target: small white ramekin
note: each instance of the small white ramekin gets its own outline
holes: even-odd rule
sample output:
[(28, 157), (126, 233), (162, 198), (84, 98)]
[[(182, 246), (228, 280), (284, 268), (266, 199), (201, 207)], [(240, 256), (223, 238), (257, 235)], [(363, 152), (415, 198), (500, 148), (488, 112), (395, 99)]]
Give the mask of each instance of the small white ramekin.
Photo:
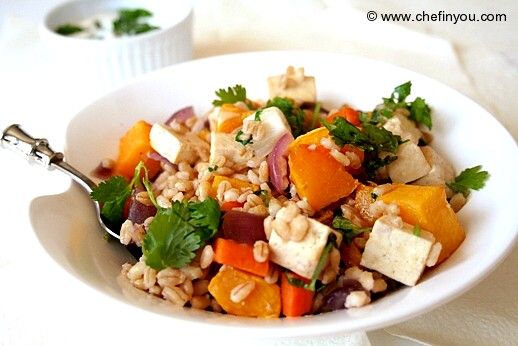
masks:
[[(44, 18), (40, 31), (41, 40), (47, 47), (52, 58), (65, 73), (73, 74), (76, 78), (86, 81), (95, 80), (96, 85), (106, 88), (113, 88), (135, 76), (176, 63), (192, 59), (192, 0), (176, 0), (172, 1), (158, 0), (75, 0), (65, 2), (53, 8)], [(54, 32), (55, 28), (62, 24), (79, 22), (83, 19), (103, 13), (117, 10), (121, 8), (144, 8), (151, 11), (160, 29), (133, 36), (101, 40), (78, 38), (60, 35)]]

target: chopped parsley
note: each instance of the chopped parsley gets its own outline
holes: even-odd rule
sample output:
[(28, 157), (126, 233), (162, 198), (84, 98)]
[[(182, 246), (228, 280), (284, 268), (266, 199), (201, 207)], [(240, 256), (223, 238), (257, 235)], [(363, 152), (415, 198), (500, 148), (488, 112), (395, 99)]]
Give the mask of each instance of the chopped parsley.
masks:
[(253, 193), (258, 196), (262, 199), (262, 200), (265, 206), (268, 207), (271, 197), (270, 192), (266, 190), (259, 190)]
[(490, 175), (487, 171), (481, 171), (482, 167), (483, 166), (479, 165), (464, 170), (457, 176), (453, 182), (447, 184), (448, 187), (451, 188), (454, 192), (461, 193), (465, 196), (469, 195), (470, 190), (479, 190), (483, 188)]
[(295, 104), (294, 100), (287, 98), (280, 97), (276, 97), (267, 101), (265, 108), (270, 107), (277, 107), (284, 115), (287, 121), (290, 126), (292, 134), (295, 138), (307, 132), (307, 131), (304, 127), (305, 115), (303, 110)]
[(152, 16), (153, 14), (149, 11), (140, 7), (135, 9), (120, 9), (118, 12), (118, 17), (113, 22), (113, 32), (116, 36), (129, 35), (135, 35), (159, 29), (159, 27), (151, 25), (147, 23), (143, 22), (143, 20)]
[[(239, 130), (236, 135), (235, 137), (235, 141), (242, 144), (244, 146), (248, 144), (252, 144), (253, 143), (252, 138), (250, 135), (245, 135), (243, 131), (241, 130)], [(247, 138), (243, 138), (244, 135)]]
[[(151, 183), (149, 182), (147, 169), (142, 161), (136, 166), (134, 176), (129, 183), (122, 176), (115, 176), (101, 183), (92, 191), (90, 195), (92, 199), (98, 201), (102, 206), (100, 214), (110, 222), (115, 224), (121, 221), (124, 207), (126, 200), (130, 197), (133, 187), (137, 184), (143, 184), (147, 191), (150, 199), (156, 207), (157, 203), (153, 193)], [(145, 177), (141, 178), (142, 169)]]
[(343, 239), (345, 243), (350, 244), (355, 237), (365, 232), (369, 232), (373, 229), (369, 227), (363, 228), (358, 226), (353, 223), (348, 219), (341, 216), (335, 216), (332, 223), (333, 228), (339, 231), (343, 235)]
[(421, 235), (421, 227), (417, 224), (415, 225), (414, 226), (412, 232), (414, 236), (420, 237)]
[(238, 84), (233, 87), (229, 87), (225, 90), (226, 89), (220, 89), (215, 92), (216, 96), (220, 99), (215, 100), (211, 103), (215, 106), (221, 106), (224, 104), (233, 104), (237, 102), (243, 102), (247, 103), (246, 89), (242, 86)]
[(76, 33), (84, 31), (84, 28), (80, 26), (73, 24), (67, 23), (57, 27), (54, 31), (58, 34), (66, 36), (72, 35)]
[(208, 167), (208, 171), (211, 172), (217, 171), (219, 167), (217, 166), (219, 165), (213, 165), (215, 166), (210, 166)]
[(395, 87), (389, 98), (383, 98), (383, 103), (371, 112), (369, 113), (362, 112), (360, 115), (360, 120), (363, 125), (368, 124), (376, 125), (385, 122), (387, 119), (392, 117), (395, 110), (400, 108), (407, 109), (410, 113), (409, 118), (413, 120), (417, 123), (422, 123), (430, 129), (432, 128), (431, 110), (423, 98), (417, 97), (413, 102), (407, 102), (406, 99), (410, 94), (412, 85), (410, 81)]
[(209, 198), (201, 202), (175, 201), (170, 208), (160, 208), (150, 225), (147, 232), (142, 245), (143, 253), (146, 259), (146, 264), (155, 269), (158, 270), (168, 267), (179, 268), (186, 266), (194, 259), (196, 251), (203, 246), (211, 238), (215, 235), (219, 227), (221, 212), (218, 204), (213, 198)]
[(261, 117), (262, 110), (258, 110), (255, 114), (254, 119), (254, 121), (260, 121), (262, 120)]
[(382, 158), (380, 156), (381, 153), (395, 153), (399, 145), (405, 142), (399, 136), (393, 134), (387, 130), (368, 123), (364, 123), (361, 130), (341, 117), (336, 117), (332, 123), (322, 120), (323, 125), (328, 129), (335, 143), (341, 147), (348, 143), (364, 150), (365, 154), (364, 166), (367, 174), (370, 177), (374, 176), (376, 170), (394, 161), (398, 157), (394, 155), (388, 155)]

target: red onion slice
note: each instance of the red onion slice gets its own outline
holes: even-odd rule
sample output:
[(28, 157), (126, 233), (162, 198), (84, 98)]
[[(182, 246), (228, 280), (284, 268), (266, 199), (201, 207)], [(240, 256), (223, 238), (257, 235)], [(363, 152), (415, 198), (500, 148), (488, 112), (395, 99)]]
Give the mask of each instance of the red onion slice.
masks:
[(179, 110), (174, 113), (166, 120), (165, 124), (169, 126), (172, 121), (176, 121), (178, 123), (185, 123), (186, 120), (194, 116), (195, 116), (193, 107), (192, 106), (188, 106)]
[(287, 154), (287, 150), (288, 146), (294, 139), (291, 133), (287, 133), (281, 137), (275, 145), (272, 151), (269, 155), (267, 159), (269, 170), (270, 179), (277, 192), (282, 193), (287, 188), (289, 184), (288, 175)]
[(253, 244), (259, 240), (267, 241), (264, 229), (264, 217), (249, 213), (235, 210), (232, 210), (225, 213), (223, 217), (222, 228), (224, 238), (233, 240), (240, 243), (244, 243)]
[(171, 165), (173, 164), (166, 158), (156, 152), (151, 152), (147, 154), (147, 157), (153, 160), (158, 161), (164, 164)]

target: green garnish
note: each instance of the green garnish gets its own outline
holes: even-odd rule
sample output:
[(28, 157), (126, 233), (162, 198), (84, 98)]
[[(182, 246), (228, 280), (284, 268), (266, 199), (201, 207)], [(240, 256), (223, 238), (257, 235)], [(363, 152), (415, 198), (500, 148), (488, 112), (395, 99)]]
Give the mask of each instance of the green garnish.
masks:
[(342, 117), (338, 117), (331, 123), (322, 119), (322, 123), (329, 131), (336, 144), (342, 147), (346, 144), (350, 144), (362, 149), (365, 153), (364, 167), (368, 176), (373, 177), (377, 169), (386, 165), (398, 158), (394, 155), (388, 155), (382, 158), (378, 155), (383, 152), (388, 153), (395, 153), (399, 145), (405, 142), (397, 135), (393, 134), (387, 130), (368, 123), (363, 124), (363, 128), (361, 130)]
[(292, 134), (295, 138), (307, 132), (304, 128), (304, 121), (305, 119), (303, 110), (296, 106), (294, 100), (287, 98), (280, 97), (276, 97), (271, 100), (268, 100), (265, 108), (270, 107), (277, 107), (284, 115), (287, 121), (290, 126)]
[(96, 19), (94, 22), (94, 26), (98, 29), (101, 29), (102, 27), (102, 22), (101, 24), (100, 20)]
[(57, 27), (54, 31), (58, 34), (62, 35), (67, 36), (80, 32), (84, 31), (84, 28), (80, 26), (73, 24), (67, 23)]
[(224, 104), (233, 104), (237, 102), (247, 102), (246, 90), (243, 86), (239, 85), (235, 85), (234, 87), (229, 87), (225, 90), (226, 89), (220, 89), (214, 93), (220, 98), (215, 100), (211, 103), (215, 106), (221, 106)]
[(271, 197), (270, 192), (266, 190), (259, 190), (253, 193), (258, 196), (259, 196), (262, 200), (265, 206), (268, 207)]
[(118, 12), (118, 18), (113, 21), (113, 32), (116, 36), (127, 35), (135, 35), (159, 29), (159, 26), (153, 26), (147, 23), (142, 22), (143, 19), (151, 17), (153, 14), (149, 11), (140, 7), (135, 9), (120, 9)]
[(379, 197), (378, 196), (376, 193), (372, 192), (371, 194), (371, 198), (374, 200), (375, 200)]
[(335, 216), (332, 223), (333, 228), (337, 230), (342, 233), (344, 242), (350, 244), (355, 237), (365, 232), (371, 232), (372, 228), (368, 227), (362, 228), (354, 224), (348, 219), (341, 216)]
[(414, 226), (412, 232), (414, 236), (420, 237), (421, 233), (421, 227), (417, 224), (415, 225)]
[(317, 120), (318, 119), (320, 118), (320, 114), (321, 104), (320, 102), (317, 102), (313, 111), (311, 122), (311, 127), (310, 125), (311, 130), (315, 128)]
[[(121, 221), (125, 202), (130, 197), (133, 187), (137, 184), (143, 184), (147, 191), (150, 199), (155, 206), (157, 206), (157, 202), (153, 193), (151, 184), (148, 178), (148, 171), (143, 162), (142, 161), (136, 166), (134, 176), (129, 183), (122, 176), (115, 176), (99, 184), (90, 194), (91, 198), (99, 202), (102, 206), (100, 214), (112, 223), (117, 223)], [(141, 178), (142, 169), (145, 177)]]
[(263, 110), (258, 110), (255, 114), (254, 120), (257, 121), (261, 121), (261, 116), (260, 118), (262, 111)]
[(484, 187), (486, 182), (490, 176), (487, 171), (481, 171), (482, 167), (483, 166), (479, 165), (464, 170), (457, 176), (453, 182), (447, 184), (447, 186), (453, 190), (454, 192), (461, 193), (465, 196), (469, 196), (470, 190), (479, 190)]
[(218, 204), (213, 198), (209, 198), (201, 202), (181, 202), (175, 201), (171, 207), (166, 209), (160, 208), (150, 225), (142, 245), (143, 253), (146, 259), (146, 264), (155, 269), (159, 270), (168, 267), (181, 268), (187, 265), (194, 259), (196, 251), (203, 246), (211, 238), (215, 235), (219, 227), (221, 212)]
[(242, 137), (244, 134), (245, 133), (241, 130), (239, 130), (236, 135), (234, 140), (240, 143), (244, 146), (248, 144), (252, 144), (253, 143), (252, 138), (249, 134), (246, 139), (243, 139)]
[(387, 119), (392, 117), (395, 110), (400, 108), (407, 109), (410, 113), (409, 118), (413, 120), (417, 123), (422, 123), (430, 129), (432, 128), (431, 110), (423, 98), (417, 97), (413, 102), (407, 102), (406, 98), (410, 95), (412, 83), (409, 81), (394, 88), (394, 90), (388, 98), (383, 98), (383, 104), (379, 106), (369, 114), (362, 112), (360, 115), (360, 119), (363, 125), (367, 124), (376, 125), (385, 122)]
[(208, 171), (211, 172), (217, 171), (219, 167), (217, 166), (219, 165), (213, 165), (215, 166), (210, 166), (208, 167)]

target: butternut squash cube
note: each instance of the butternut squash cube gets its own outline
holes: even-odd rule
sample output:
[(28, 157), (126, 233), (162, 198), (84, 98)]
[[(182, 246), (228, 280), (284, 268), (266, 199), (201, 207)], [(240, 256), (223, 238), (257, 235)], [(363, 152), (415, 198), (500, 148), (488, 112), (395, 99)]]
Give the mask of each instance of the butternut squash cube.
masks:
[(400, 209), (400, 217), (407, 223), (420, 226), (433, 234), (437, 242), (442, 243), (442, 250), (438, 259), (438, 263), (442, 262), (452, 254), (460, 245), (465, 237), (465, 232), (460, 223), (455, 213), (451, 208), (446, 199), (445, 187), (441, 186), (430, 186), (398, 185), (395, 189), (379, 197), (379, 199), (386, 203), (395, 203)]
[[(239, 316), (270, 318), (280, 317), (281, 305), (280, 287), (275, 284), (269, 284), (264, 279), (257, 276), (240, 271), (231, 267), (229, 267), (219, 272), (211, 281), (208, 288), (210, 293), (227, 313)], [(247, 283), (252, 280), (255, 282), (255, 287), (247, 297), (237, 304), (230, 299), (231, 291), (238, 285)]]

